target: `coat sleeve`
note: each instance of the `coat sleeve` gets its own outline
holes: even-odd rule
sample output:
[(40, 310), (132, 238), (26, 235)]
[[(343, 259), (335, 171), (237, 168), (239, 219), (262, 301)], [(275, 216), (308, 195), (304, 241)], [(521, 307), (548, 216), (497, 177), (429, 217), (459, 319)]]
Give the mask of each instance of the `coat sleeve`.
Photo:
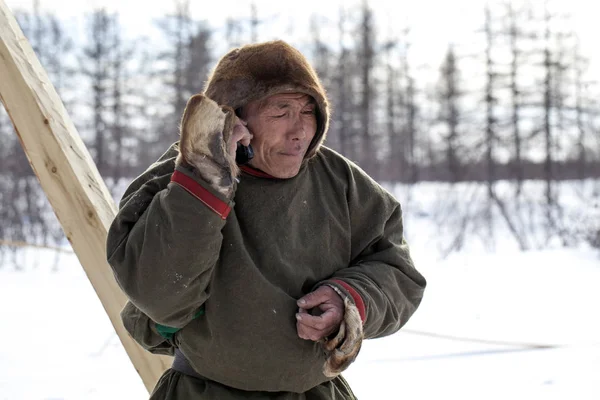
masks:
[(364, 173), (355, 167), (350, 176), (347, 200), (350, 214), (352, 253), (352, 263), (347, 267), (339, 270), (325, 283), (334, 285), (353, 299), (361, 315), (365, 338), (382, 337), (398, 331), (409, 319), (420, 304), (427, 281), (415, 268), (403, 232), (402, 210), (397, 200)]
[(121, 202), (119, 211), (108, 232), (107, 245), (107, 257), (118, 283), (133, 305), (155, 322), (166, 327), (181, 328), (196, 316), (209, 295), (208, 287), (219, 255), (222, 241), (221, 230), (225, 224), (227, 215), (234, 203), (221, 197), (194, 175), (180, 167), (175, 170), (175, 157), (164, 157), (132, 183)]

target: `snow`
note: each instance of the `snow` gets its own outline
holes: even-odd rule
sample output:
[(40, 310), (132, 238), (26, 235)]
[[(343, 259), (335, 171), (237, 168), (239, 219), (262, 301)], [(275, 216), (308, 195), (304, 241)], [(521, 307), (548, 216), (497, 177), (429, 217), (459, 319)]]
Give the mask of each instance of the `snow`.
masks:
[[(591, 250), (571, 249), (501, 254), (455, 254), (445, 261), (422, 269), (428, 280), (428, 287), (421, 308), (398, 335), (365, 343), (358, 362), (345, 374), (360, 399), (431, 399), (440, 397), (470, 399), (600, 399), (600, 318), (598, 312), (600, 301), (600, 260), (597, 253)], [(456, 339), (426, 336), (421, 333), (435, 333), (450, 336)], [(557, 346), (549, 348), (532, 348), (532, 345)], [(458, 338), (475, 339), (469, 342)]]
[[(428, 288), (421, 307), (401, 332), (389, 337), (365, 342), (358, 359), (345, 374), (360, 400), (379, 399), (427, 399), (445, 397), (467, 399), (600, 399), (600, 321), (598, 310), (600, 303), (600, 258), (594, 250), (579, 248), (512, 253), (456, 253), (444, 260), (428, 264), (431, 254), (416, 252), (414, 258), (428, 279)], [(102, 307), (75, 256), (69, 254), (59, 256), (57, 271), (53, 271), (54, 253), (42, 250), (28, 250), (19, 254), (17, 260), (24, 268), (18, 271), (9, 263), (0, 268), (0, 343), (0, 400), (35, 399), (143, 399), (149, 397), (119, 342)], [(550, 348), (530, 348), (531, 344), (557, 346)], [(53, 260), (47, 266), (42, 260)]]
[(23, 271), (17, 271), (9, 264), (0, 269), (0, 318), (2, 325), (0, 340), (4, 345), (0, 347), (0, 400), (42, 399), (46, 400), (73, 399), (139, 399), (148, 398), (145, 390), (118, 339), (103, 308), (77, 259), (74, 255), (60, 255), (58, 272), (52, 272), (53, 267), (41, 264), (36, 268), (29, 265), (37, 258), (54, 259), (54, 253), (42, 250), (26, 251), (19, 257), (25, 266)]
[[(455, 230), (452, 225), (441, 226), (439, 216), (428, 210), (440, 210), (440, 185), (410, 189), (394, 187), (404, 205), (406, 231), (416, 265), (429, 281), (425, 296), (417, 313), (399, 333), (386, 338), (366, 341), (357, 360), (344, 375), (360, 400), (454, 398), (467, 399), (600, 399), (600, 252), (583, 245), (567, 248), (554, 245), (542, 250), (520, 251), (500, 223), (496, 224), (495, 241), (491, 251), (484, 240), (468, 239), (462, 249), (442, 259), (444, 238)], [(93, 289), (74, 255), (28, 249), (17, 253), (16, 262), (6, 256), (0, 267), (0, 400), (53, 400), (146, 399), (148, 394), (121, 345)], [(442, 197), (452, 208), (462, 200), (449, 192)], [(581, 202), (573, 201), (573, 208), (581, 207)]]

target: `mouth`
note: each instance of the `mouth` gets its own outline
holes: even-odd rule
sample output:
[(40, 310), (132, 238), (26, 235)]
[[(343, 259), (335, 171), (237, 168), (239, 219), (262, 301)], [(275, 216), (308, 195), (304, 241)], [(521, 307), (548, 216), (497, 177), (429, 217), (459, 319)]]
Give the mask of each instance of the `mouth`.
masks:
[(302, 156), (304, 155), (304, 151), (301, 149), (293, 149), (295, 150), (291, 150), (279, 153), (281, 155), (291, 157), (295, 157)]

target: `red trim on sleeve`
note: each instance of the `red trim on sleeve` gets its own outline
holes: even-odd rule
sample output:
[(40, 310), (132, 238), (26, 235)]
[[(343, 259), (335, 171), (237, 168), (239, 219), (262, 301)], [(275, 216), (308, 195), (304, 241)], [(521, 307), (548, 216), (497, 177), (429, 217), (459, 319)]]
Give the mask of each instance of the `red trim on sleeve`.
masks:
[(362, 298), (358, 292), (352, 287), (348, 284), (341, 280), (335, 279), (331, 281), (340, 285), (349, 292), (352, 297), (359, 312), (362, 322), (364, 323), (366, 319), (366, 311), (364, 302)]
[(172, 174), (171, 181), (178, 184), (187, 191), (206, 205), (223, 219), (226, 219), (229, 214), (231, 207), (202, 186), (192, 178), (179, 171), (176, 171)]

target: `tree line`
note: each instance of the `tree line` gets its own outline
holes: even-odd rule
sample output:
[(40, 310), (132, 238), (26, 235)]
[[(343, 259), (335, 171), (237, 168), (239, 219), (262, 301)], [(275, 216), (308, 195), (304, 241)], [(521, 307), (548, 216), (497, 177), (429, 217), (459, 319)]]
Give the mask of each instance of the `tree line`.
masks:
[[(410, 25), (392, 35), (380, 22), (367, 1), (340, 7), (338, 15), (313, 15), (301, 39), (289, 40), (313, 62), (334, 107), (326, 144), (348, 156), (379, 181), (411, 183), (437, 181), (449, 183), (480, 182), (486, 189), (488, 223), (491, 227), (492, 207), (499, 211), (517, 238), (521, 235), (495, 185), (502, 180), (515, 184), (511, 199), (520, 199), (526, 180), (543, 181), (547, 224), (553, 224), (560, 209), (558, 181), (600, 177), (600, 124), (597, 83), (590, 78), (587, 59), (583, 53), (569, 16), (554, 12), (549, 4), (515, 0), (490, 3), (482, 10), (480, 28), (474, 31), (470, 43), (449, 43), (438, 64), (417, 65)], [(220, 27), (192, 17), (189, 0), (175, 0), (172, 13), (154, 21), (155, 30), (149, 37), (127, 35), (118, 15), (99, 8), (82, 18), (82, 32), (53, 12), (43, 12), (35, 1), (33, 10), (15, 12), (18, 21), (58, 91), (108, 186), (116, 194), (122, 178), (131, 180), (162, 154), (178, 137), (179, 120), (188, 97), (202, 90), (207, 74), (221, 55), (229, 48), (253, 41), (275, 39), (281, 32), (267, 32), (272, 18), (251, 3), (249, 18), (227, 19)], [(60, 230), (47, 223), (52, 217), (5, 112), (0, 109), (0, 161), (1, 217), (0, 238), (56, 243), (61, 237)], [(337, 36), (323, 34), (324, 25), (336, 27)]]

